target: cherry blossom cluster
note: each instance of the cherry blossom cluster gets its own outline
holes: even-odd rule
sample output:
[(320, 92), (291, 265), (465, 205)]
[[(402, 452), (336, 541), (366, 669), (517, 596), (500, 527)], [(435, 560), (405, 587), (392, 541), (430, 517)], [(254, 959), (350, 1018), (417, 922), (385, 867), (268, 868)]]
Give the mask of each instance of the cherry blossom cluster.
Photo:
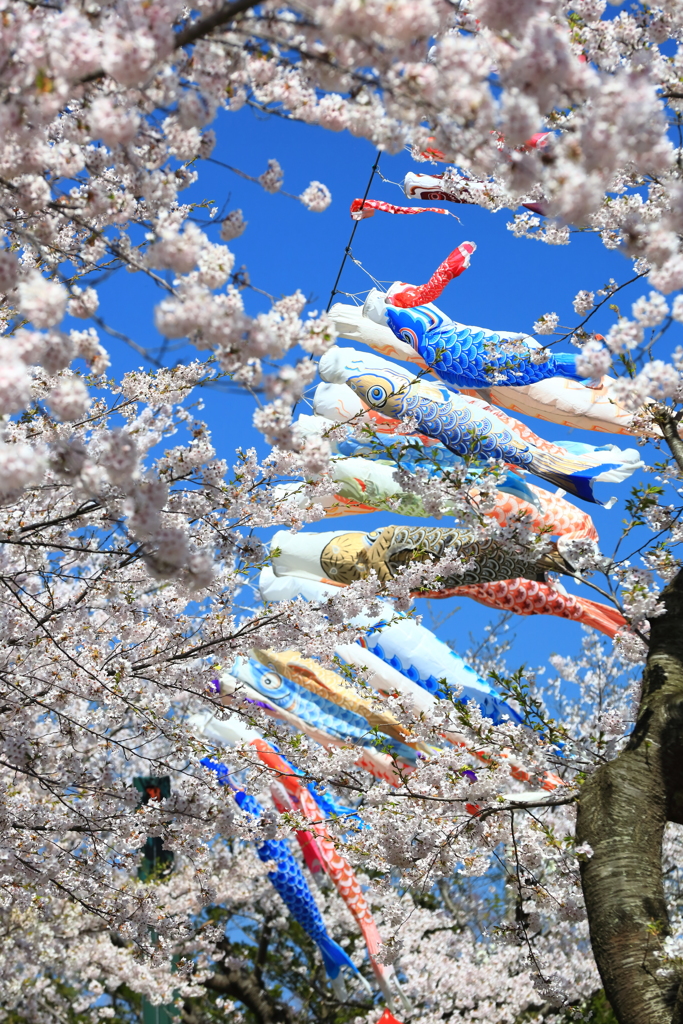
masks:
[[(187, 730), (187, 716), (202, 709), (225, 715), (211, 680), (254, 647), (296, 648), (331, 665), (335, 643), (357, 639), (354, 616), (380, 614), (379, 595), (408, 611), (413, 592), (468, 567), (453, 557), (409, 567), (383, 588), (373, 574), (318, 604), (298, 599), (264, 607), (253, 583), (268, 554), (260, 531), (319, 520), (334, 483), (329, 439), (303, 438), (292, 416), (335, 333), (327, 314), (306, 310), (305, 286), (252, 317), (230, 243), (248, 229), (248, 210), (207, 217), (182, 198), (215, 146), (214, 116), (247, 106), (370, 140), (378, 149), (446, 165), (444, 190), (484, 183), (468, 195), (486, 209), (510, 208), (512, 234), (564, 246), (577, 228), (624, 252), (649, 292), (616, 316), (603, 341), (589, 334), (589, 320), (622, 286), (586, 284), (573, 300), (581, 372), (593, 379), (616, 367), (613, 397), (634, 413), (643, 438), (677, 436), (683, 353), (660, 359), (652, 348), (683, 315), (683, 208), (681, 154), (668, 128), (682, 117), (681, 0), (607, 13), (604, 0), (461, 0), (308, 0), (307, 4), (67, 0), (52, 4), (0, 0), (0, 232), (0, 578), (2, 745), (0, 776), (2, 983), (1, 1013), (47, 1024), (71, 1011), (106, 1020), (110, 995), (122, 984), (157, 1004), (194, 998), (223, 958), (224, 934), (201, 917), (208, 906), (283, 915), (252, 844), (265, 836), (292, 836), (292, 820), (272, 813), (260, 824), (249, 820), (199, 760), (216, 749)], [(605, 575), (630, 624), (610, 652), (589, 636), (580, 659), (555, 659), (556, 679), (508, 670), (496, 628), (469, 657), (480, 673), (492, 677), (526, 722), (493, 724), (473, 702), (444, 701), (429, 715), (398, 696), (381, 701), (429, 752), (401, 788), (374, 779), (359, 767), (353, 747), (325, 749), (236, 698), (231, 709), (264, 732), (303, 773), (361, 809), (370, 828), (354, 832), (337, 820), (329, 828), (358, 869), (384, 937), (382, 960), (397, 966), (418, 1019), (566, 1020), (600, 986), (589, 949), (577, 867), (592, 851), (573, 842), (579, 781), (621, 750), (639, 697), (627, 665), (647, 653), (648, 620), (662, 614), (661, 587), (680, 567), (672, 546), (681, 540), (680, 458), (633, 498), (624, 535), (643, 526), (651, 532), (637, 564), (606, 558), (591, 543), (562, 548), (576, 573)], [(164, 339), (191, 343), (196, 360), (112, 379), (96, 283), (101, 275), (122, 269), (148, 277), (162, 293), (152, 319)], [(435, 479), (396, 468), (395, 480), (434, 516), (446, 510), (482, 538), (541, 555), (548, 543), (523, 518), (503, 526), (487, 518), (501, 467), (490, 466), (473, 487), (457, 472)], [(273, 451), (217, 452), (193, 402), (218, 379), (265, 395), (253, 419)], [(173, 876), (147, 884), (139, 879), (140, 850), (149, 835), (175, 855)], [(355, 933), (342, 901), (325, 888), (317, 894), (332, 936), (347, 943)], [(228, 753), (248, 791), (268, 794), (262, 769), (247, 748)], [(133, 776), (171, 776), (171, 797), (141, 806)], [(313, 179), (297, 198), (314, 215), (332, 200), (326, 184)], [(286, 173), (275, 155), (255, 179), (267, 192), (282, 193)], [(488, 880), (503, 893), (496, 923), (483, 909), (477, 885)], [(532, 327), (548, 344), (566, 331), (548, 311)], [(681, 831), (671, 828), (664, 851), (669, 863), (680, 859)], [(662, 971), (681, 960), (679, 935), (666, 943)], [(380, 1010), (359, 1007), (357, 1024), (375, 1024)], [(242, 1021), (241, 1009), (226, 1005), (226, 1020)], [(72, 1008), (63, 982), (81, 993)], [(580, 694), (569, 701), (559, 675)], [(367, 697), (362, 672), (353, 684)]]

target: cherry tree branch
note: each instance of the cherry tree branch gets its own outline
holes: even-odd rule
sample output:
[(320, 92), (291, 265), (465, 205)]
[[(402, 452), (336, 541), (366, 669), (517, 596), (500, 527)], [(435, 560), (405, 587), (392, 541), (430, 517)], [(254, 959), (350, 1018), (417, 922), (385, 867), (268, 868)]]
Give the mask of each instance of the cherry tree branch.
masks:
[(679, 468), (683, 473), (683, 442), (678, 433), (678, 418), (674, 416), (668, 407), (662, 406), (656, 410), (653, 417), (660, 428), (663, 436)]
[(257, 6), (260, 0), (233, 0), (233, 2), (224, 4), (213, 14), (194, 22), (181, 31), (176, 38), (174, 45), (176, 49), (189, 45), (211, 33), (215, 29), (225, 25), (237, 15), (245, 12)]

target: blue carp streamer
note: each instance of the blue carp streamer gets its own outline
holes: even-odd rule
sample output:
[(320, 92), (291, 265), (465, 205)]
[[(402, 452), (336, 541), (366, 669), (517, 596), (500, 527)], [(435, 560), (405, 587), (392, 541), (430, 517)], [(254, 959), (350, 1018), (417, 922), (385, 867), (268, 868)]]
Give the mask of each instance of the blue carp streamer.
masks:
[[(259, 859), (266, 864), (275, 863), (275, 868), (268, 872), (268, 878), (294, 918), (319, 947), (327, 973), (332, 980), (338, 977), (343, 966), (348, 968), (355, 974), (359, 972), (346, 953), (328, 934), (322, 917), (301, 869), (292, 854), (286, 840), (265, 840), (256, 849)], [(253, 817), (260, 818), (264, 812), (257, 800), (243, 791), (234, 791), (234, 797), (240, 808)], [(209, 758), (203, 758), (201, 764), (216, 773), (221, 784), (229, 784), (229, 772), (226, 766)]]
[[(350, 433), (347, 438), (332, 444), (333, 449), (341, 455), (349, 457), (359, 456), (389, 463), (411, 472), (421, 469), (427, 471), (432, 476), (441, 476), (446, 472), (463, 470), (464, 459), (439, 442), (427, 445), (414, 436), (380, 434), (371, 441), (354, 438)], [(506, 492), (535, 506), (540, 505), (537, 497), (522, 478), (507, 468), (501, 474), (496, 483), (498, 490)], [(474, 480), (484, 472), (483, 468), (468, 465), (466, 478)]]
[(365, 718), (352, 711), (309, 691), (296, 682), (253, 659), (246, 661), (239, 659), (232, 669), (235, 676), (265, 698), (267, 702), (293, 714), (306, 723), (338, 739), (350, 741), (363, 747), (376, 747), (380, 742), (383, 749), (390, 748), (396, 756), (411, 764), (416, 763), (416, 751), (392, 737), (384, 736), (379, 740)]
[(580, 381), (584, 379), (576, 370), (576, 354), (546, 352), (547, 360), (539, 363), (532, 362), (532, 353), (540, 351), (535, 347), (520, 341), (515, 343), (522, 351), (508, 353), (499, 351), (504, 341), (501, 335), (489, 330), (457, 324), (432, 303), (412, 308), (401, 308), (385, 305), (386, 322), (399, 339), (411, 345), (442, 380), (461, 388), (475, 389), (489, 387), (493, 384), (509, 386), (524, 386), (558, 376)]
[[(377, 620), (358, 615), (350, 621), (365, 631), (359, 644), (438, 699), (442, 699), (454, 691), (462, 689), (461, 700), (473, 700), (480, 706), (482, 713), (496, 724), (507, 716), (508, 720), (522, 721), (516, 711), (500, 698), (484, 679), (430, 630), (412, 619), (401, 615), (387, 602), (381, 602), (383, 619)], [(274, 601), (291, 599), (295, 596), (300, 596), (307, 600), (321, 602), (337, 589), (312, 580), (293, 577), (276, 577), (270, 568), (261, 571), (260, 590), (265, 600)]]
[(523, 721), (515, 710), (495, 694), (484, 680), (442, 641), (437, 638), (431, 631), (410, 619), (406, 618), (388, 625), (380, 622), (363, 637), (362, 645), (387, 664), (436, 697), (442, 699), (448, 696), (455, 690), (462, 690), (460, 701), (473, 700), (478, 704), (483, 715), (497, 724), (506, 719), (518, 722)]
[(475, 402), (449, 390), (446, 386), (417, 379), (414, 374), (381, 358), (353, 350), (333, 347), (321, 358), (319, 367), (322, 380), (334, 383), (346, 383), (366, 405), (392, 418), (411, 419), (415, 425), (414, 430), (437, 440), (452, 451), (480, 462), (496, 459), (530, 471), (545, 480), (585, 500), (594, 502), (593, 485), (596, 479), (617, 482), (627, 478), (641, 465), (639, 453), (634, 450), (621, 451), (616, 448), (608, 452), (595, 449), (583, 455), (547, 450), (523, 439), (482, 403)]

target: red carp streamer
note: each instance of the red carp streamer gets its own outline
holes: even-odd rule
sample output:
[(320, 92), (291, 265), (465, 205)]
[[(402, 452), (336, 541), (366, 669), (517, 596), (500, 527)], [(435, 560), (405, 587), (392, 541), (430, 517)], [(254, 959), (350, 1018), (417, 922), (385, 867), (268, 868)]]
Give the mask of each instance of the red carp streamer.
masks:
[(376, 1024), (402, 1024), (388, 1009), (385, 1009), (384, 1012)]
[(462, 242), (440, 265), (426, 284), (418, 286), (408, 286), (399, 291), (390, 293), (387, 300), (391, 305), (402, 308), (411, 308), (435, 301), (442, 293), (449, 282), (463, 273), (470, 266), (470, 258), (476, 248), (476, 244), (472, 242)]
[(449, 588), (437, 591), (417, 592), (412, 596), (434, 599), (455, 596), (467, 596), (489, 607), (522, 615), (549, 614), (580, 622), (596, 629), (612, 638), (626, 623), (621, 614), (615, 609), (590, 600), (554, 590), (544, 583), (519, 578), (511, 580)]
[[(538, 148), (543, 148), (547, 143), (553, 132), (540, 132), (533, 135), (520, 147), (513, 147), (522, 152)], [(448, 162), (443, 152), (430, 144), (421, 152), (420, 157), (425, 160), (441, 162)], [(498, 132), (498, 147), (502, 149), (505, 145), (504, 136)], [(430, 137), (427, 143), (434, 143), (434, 138)]]
[(523, 151), (527, 151), (533, 149), (537, 149), (544, 148), (547, 144), (553, 133), (551, 132), (539, 132), (531, 136), (520, 149)]
[(369, 200), (355, 199), (352, 203), (350, 209), (351, 217), (356, 220), (364, 219), (374, 216), (374, 212), (377, 210), (394, 214), (417, 214), (425, 212), (433, 212), (446, 215), (451, 215), (449, 211), (444, 209), (429, 207), (404, 207), (378, 200)]
[(255, 739), (249, 744), (256, 749), (260, 760), (275, 773), (281, 786), (294, 798), (295, 803), (312, 826), (311, 831), (302, 831), (296, 835), (305, 837), (302, 849), (310, 849), (312, 841), (314, 848), (314, 855), (319, 857), (324, 871), (329, 876), (347, 907), (355, 919), (365, 939), (372, 967), (378, 982), (386, 998), (391, 999), (391, 970), (379, 963), (375, 958), (382, 944), (380, 934), (362, 889), (350, 864), (336, 848), (325, 822), (325, 817), (312, 796), (295, 775), (292, 769), (265, 740)]

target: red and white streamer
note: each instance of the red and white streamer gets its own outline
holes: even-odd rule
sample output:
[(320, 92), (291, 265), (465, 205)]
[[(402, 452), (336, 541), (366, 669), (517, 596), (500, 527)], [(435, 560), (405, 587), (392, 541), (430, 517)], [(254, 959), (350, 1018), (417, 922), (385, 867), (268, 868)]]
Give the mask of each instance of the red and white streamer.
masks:
[(389, 294), (387, 301), (391, 305), (402, 308), (411, 308), (435, 301), (442, 293), (449, 282), (463, 273), (470, 266), (470, 258), (476, 248), (475, 243), (467, 241), (462, 243), (450, 253), (446, 260), (442, 262), (427, 283), (419, 286), (407, 286), (400, 290)]
[(429, 207), (404, 207), (378, 200), (369, 200), (355, 199), (352, 203), (350, 209), (351, 217), (356, 220), (365, 219), (374, 216), (375, 211), (378, 210), (394, 214), (417, 214), (425, 212), (434, 212), (440, 214), (450, 215), (449, 211), (444, 209)]

